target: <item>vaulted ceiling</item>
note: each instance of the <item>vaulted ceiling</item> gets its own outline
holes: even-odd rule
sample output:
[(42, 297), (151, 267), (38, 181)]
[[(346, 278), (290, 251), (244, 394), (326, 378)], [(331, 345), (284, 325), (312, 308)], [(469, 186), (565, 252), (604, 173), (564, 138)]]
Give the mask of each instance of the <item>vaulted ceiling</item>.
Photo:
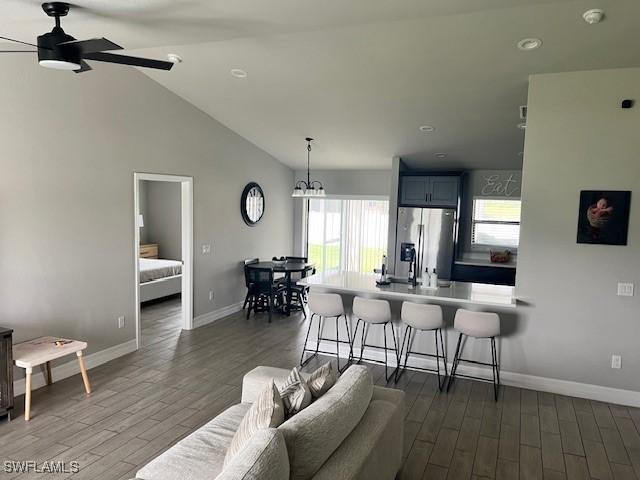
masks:
[[(143, 72), (288, 165), (298, 169), (306, 164), (305, 136), (317, 138), (312, 160), (314, 168), (386, 169), (396, 154), (412, 165), (439, 168), (519, 168), (525, 133), (515, 126), (519, 123), (518, 106), (526, 104), (528, 75), (538, 73), (640, 66), (640, 3), (636, 0), (283, 0), (77, 0), (83, 8), (73, 9), (62, 25), (75, 38), (104, 36), (139, 54), (162, 57), (176, 52), (185, 60), (170, 72), (147, 71)], [(44, 15), (36, 1), (6, 0), (0, 35), (31, 41), (51, 28), (51, 20)], [(588, 25), (582, 18), (583, 11), (597, 7), (606, 10), (606, 20), (597, 25)], [(517, 50), (516, 43), (524, 37), (542, 38), (542, 48), (528, 52)], [(108, 75), (114, 65), (94, 65), (95, 70), (82, 75)], [(247, 71), (247, 78), (236, 78), (229, 73), (233, 68)], [(420, 132), (421, 124), (435, 127), (433, 133)]]

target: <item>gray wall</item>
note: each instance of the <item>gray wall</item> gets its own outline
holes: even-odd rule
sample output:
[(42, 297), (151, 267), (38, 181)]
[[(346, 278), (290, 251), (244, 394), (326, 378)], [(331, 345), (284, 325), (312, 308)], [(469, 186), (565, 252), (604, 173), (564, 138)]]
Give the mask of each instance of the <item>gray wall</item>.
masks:
[[(328, 195), (360, 195), (385, 196), (389, 195), (390, 170), (311, 170), (311, 179), (321, 181)], [(305, 200), (301, 199), (294, 199), (294, 255), (303, 255), (303, 215)], [(306, 180), (306, 170), (295, 172), (295, 180)], [(294, 189), (292, 183), (290, 190)], [(287, 251), (281, 254), (286, 255)]]
[[(518, 333), (504, 347), (505, 369), (538, 375), (639, 391), (640, 339), (640, 297), (616, 297), (617, 282), (640, 283), (640, 140), (640, 109), (620, 110), (620, 101), (624, 98), (640, 99), (640, 68), (532, 76), (530, 82), (522, 193), (523, 199), (521, 239), (518, 258), (517, 294), (531, 305), (519, 309)], [(590, 189), (633, 190), (628, 246), (585, 245), (576, 243), (579, 191)], [(622, 370), (611, 370), (611, 356), (615, 353), (622, 355)]]
[[(640, 391), (640, 347), (640, 296), (616, 297), (617, 282), (633, 282), (638, 287), (640, 280), (640, 193), (638, 189), (640, 182), (640, 109), (620, 110), (619, 103), (622, 98), (640, 98), (640, 69), (617, 70), (533, 76), (530, 83), (528, 120), (522, 188), (523, 208), (516, 290), (520, 303), (515, 311), (499, 310), (502, 331), (498, 344), (503, 379), (510, 381), (508, 372), (636, 391)], [(633, 190), (628, 246), (576, 245), (576, 235), (579, 194), (582, 189), (608, 189)], [(465, 341), (464, 358), (486, 361), (490, 359), (489, 343), (484, 339), (472, 340)], [(433, 336), (423, 335), (415, 338), (414, 350), (433, 352)], [(444, 334), (450, 361), (455, 350), (457, 333), (449, 327)], [(383, 345), (381, 330), (372, 330), (367, 343)], [(622, 355), (622, 370), (610, 369), (613, 353)], [(444, 315), (451, 328), (456, 308), (444, 306)], [(392, 302), (392, 308), (397, 318), (400, 312), (400, 302)], [(329, 324), (323, 334), (330, 339), (335, 333)], [(351, 298), (345, 295), (345, 305), (349, 305)], [(522, 383), (530, 380), (516, 377)]]
[(462, 189), (462, 198), (460, 222), (459, 245), (459, 253), (471, 252), (471, 239), (473, 206), (473, 197), (480, 196), (499, 198), (512, 198), (516, 199), (521, 198), (522, 171), (518, 170), (471, 170), (466, 172), (463, 178)]
[[(96, 65), (94, 71), (80, 75), (43, 69), (29, 56), (4, 57), (0, 69), (3, 84), (0, 90), (2, 146), (0, 164), (0, 325), (14, 328), (16, 342), (46, 334), (75, 337), (88, 341), (89, 353), (134, 339), (134, 244), (133, 175), (135, 171), (194, 176), (194, 308), (196, 316), (243, 300), (245, 291), (239, 261), (248, 256), (266, 257), (292, 248), (293, 231), (291, 190), (294, 173), (269, 155), (134, 69), (109, 65)], [(267, 200), (264, 219), (254, 228), (244, 225), (239, 209), (241, 191), (248, 181), (260, 182)], [(127, 315), (126, 329), (117, 329), (117, 316)], [(202, 256), (200, 245), (210, 242), (213, 253)], [(209, 302), (208, 291), (215, 291), (215, 299)]]
[(154, 181), (140, 181), (141, 188), (139, 192), (140, 202), (140, 211), (144, 216), (145, 226), (140, 230), (145, 232), (145, 238), (148, 243), (157, 243), (159, 247), (159, 257), (165, 259), (182, 260), (181, 191), (180, 183)]

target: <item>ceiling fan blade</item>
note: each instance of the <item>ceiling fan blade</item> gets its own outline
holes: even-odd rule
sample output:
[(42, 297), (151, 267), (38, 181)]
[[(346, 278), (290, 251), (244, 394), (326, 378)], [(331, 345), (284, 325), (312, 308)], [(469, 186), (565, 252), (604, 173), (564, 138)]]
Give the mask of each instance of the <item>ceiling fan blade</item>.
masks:
[(124, 48), (105, 38), (93, 38), (95, 39), (81, 40), (76, 40), (60, 43), (56, 46), (63, 49), (67, 48), (71, 48), (75, 51), (79, 51), (81, 55), (89, 53), (113, 50), (120, 50)]
[(83, 55), (84, 59), (127, 65), (164, 70), (170, 70), (175, 64), (171, 62), (123, 55), (99, 52)]
[(6, 37), (4, 37), (0, 36), (0, 40), (4, 40), (13, 42), (38, 48), (38, 45), (27, 42), (22, 41)]
[(73, 71), (76, 73), (81, 73), (92, 70), (92, 67), (87, 63), (83, 60), (82, 59), (80, 63), (81, 67), (81, 68)]

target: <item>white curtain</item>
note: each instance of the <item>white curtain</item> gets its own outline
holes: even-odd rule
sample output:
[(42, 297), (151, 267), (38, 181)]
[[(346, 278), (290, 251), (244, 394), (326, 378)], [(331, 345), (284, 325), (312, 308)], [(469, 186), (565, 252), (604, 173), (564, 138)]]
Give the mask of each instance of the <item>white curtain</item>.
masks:
[(375, 199), (310, 199), (309, 206), (308, 253), (310, 262), (314, 263), (318, 272), (327, 271), (354, 271), (371, 273), (373, 269), (380, 266), (382, 255), (386, 253), (388, 229), (388, 201)]

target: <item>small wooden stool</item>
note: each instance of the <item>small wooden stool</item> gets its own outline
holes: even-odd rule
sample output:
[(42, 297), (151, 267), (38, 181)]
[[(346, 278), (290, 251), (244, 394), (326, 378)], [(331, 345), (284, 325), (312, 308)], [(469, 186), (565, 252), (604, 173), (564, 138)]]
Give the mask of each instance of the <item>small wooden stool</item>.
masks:
[(42, 337), (30, 341), (14, 345), (13, 350), (14, 363), (17, 367), (25, 369), (26, 376), (25, 383), (25, 420), (30, 420), (32, 373), (33, 367), (40, 365), (45, 364), (47, 373), (46, 378), (48, 386), (52, 383), (52, 378), (50, 361), (75, 353), (77, 356), (84, 385), (87, 394), (91, 393), (91, 389), (88, 377), (83, 360), (83, 352), (87, 347), (87, 343), (82, 341), (52, 337)]

